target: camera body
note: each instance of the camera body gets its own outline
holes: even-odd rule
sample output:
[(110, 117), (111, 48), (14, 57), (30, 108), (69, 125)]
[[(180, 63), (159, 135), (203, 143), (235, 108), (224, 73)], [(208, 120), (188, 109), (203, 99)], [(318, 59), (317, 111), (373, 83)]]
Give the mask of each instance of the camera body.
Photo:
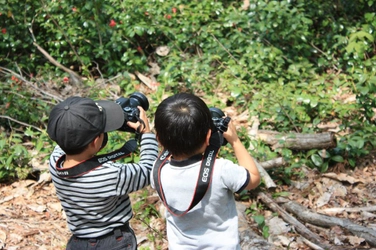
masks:
[(224, 138), (223, 137), (223, 133), (227, 131), (229, 122), (230, 122), (231, 118), (227, 116), (225, 118), (225, 115), (222, 110), (219, 109), (214, 107), (210, 107), (212, 108), (209, 108), (212, 118), (212, 120), (215, 126), (220, 133), (219, 133), (223, 140), (222, 145), (223, 146), (227, 144), (227, 140)]
[(118, 98), (115, 102), (122, 107), (122, 108), (124, 112), (124, 122), (121, 128), (118, 129), (119, 131), (132, 132), (134, 133), (136, 131), (134, 129), (129, 127), (127, 124), (128, 121), (132, 122), (136, 122), (139, 121), (139, 117), (140, 113), (139, 109), (136, 107), (141, 106), (146, 112), (149, 108), (149, 103), (147, 97), (141, 93), (137, 92), (132, 93), (128, 98), (124, 97), (122, 97)]

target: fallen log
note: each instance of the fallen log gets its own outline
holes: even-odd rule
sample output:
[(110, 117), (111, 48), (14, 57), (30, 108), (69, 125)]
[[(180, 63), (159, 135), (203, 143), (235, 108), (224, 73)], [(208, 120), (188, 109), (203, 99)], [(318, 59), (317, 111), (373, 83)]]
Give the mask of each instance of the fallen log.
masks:
[(345, 212), (351, 213), (370, 212), (375, 212), (376, 210), (376, 206), (370, 206), (366, 207), (355, 207), (351, 208), (347, 207), (337, 207), (322, 209), (318, 209), (320, 210), (316, 211), (322, 214), (328, 214), (332, 215), (333, 214), (337, 214)]
[(265, 186), (268, 188), (275, 188), (276, 186), (276, 185), (272, 179), (269, 175), (261, 165), (259, 162), (254, 159), (254, 160), (259, 171), (261, 177), (264, 181)]
[(300, 220), (316, 225), (324, 227), (329, 227), (338, 226), (342, 227), (346, 229), (355, 235), (364, 239), (368, 244), (372, 246), (376, 246), (376, 231), (372, 229), (356, 224), (349, 220), (336, 217), (318, 214), (313, 212), (309, 210), (303, 206), (297, 203), (292, 201), (287, 202), (282, 205), (287, 211), (296, 215)]
[(268, 195), (262, 192), (258, 192), (258, 198), (267, 206), (272, 210), (280, 215), (283, 219), (285, 221), (290, 224), (294, 226), (295, 229), (300, 235), (308, 240), (314, 244), (324, 249), (329, 249), (330, 245), (325, 241), (306, 227), (299, 221), (288, 213), (268, 196)]
[(283, 148), (288, 148), (298, 150), (321, 149), (325, 149), (332, 148), (336, 147), (336, 139), (334, 133), (328, 132), (322, 133), (312, 134), (292, 133), (294, 132), (286, 133), (282, 133), (274, 131), (262, 130), (258, 130), (257, 133), (256, 138), (261, 140), (265, 142), (266, 144), (271, 145), (272, 149)]
[(272, 159), (264, 162), (260, 162), (261, 167), (265, 169), (265, 170), (283, 166), (285, 163), (284, 159), (282, 158), (284, 157), (277, 157), (279, 158)]

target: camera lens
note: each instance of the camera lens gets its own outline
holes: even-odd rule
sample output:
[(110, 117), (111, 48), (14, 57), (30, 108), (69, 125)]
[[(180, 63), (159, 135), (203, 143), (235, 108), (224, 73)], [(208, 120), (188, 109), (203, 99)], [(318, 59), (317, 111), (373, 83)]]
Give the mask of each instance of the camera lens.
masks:
[(129, 97), (130, 101), (130, 106), (134, 107), (141, 106), (146, 112), (149, 108), (149, 103), (147, 97), (141, 93), (137, 92), (135, 92)]
[(210, 107), (212, 108), (209, 108), (211, 115), (213, 119), (213, 120), (217, 120), (224, 117), (225, 115), (222, 110), (219, 109), (214, 107)]

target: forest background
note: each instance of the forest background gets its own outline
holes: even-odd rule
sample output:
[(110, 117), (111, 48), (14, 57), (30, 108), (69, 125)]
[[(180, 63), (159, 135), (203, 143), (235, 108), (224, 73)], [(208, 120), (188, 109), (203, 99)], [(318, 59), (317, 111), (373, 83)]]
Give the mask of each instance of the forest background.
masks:
[[(252, 150), (252, 156), (260, 162), (281, 158), (284, 164), (267, 172), (276, 183), (289, 185), (293, 179), (302, 177), (302, 166), (324, 173), (330, 170), (351, 170), (357, 167), (361, 160), (375, 155), (376, 113), (376, 14), (376, 0), (301, 1), (288, 0), (274, 1), (263, 0), (227, 1), (150, 1), (108, 0), (68, 1), (0, 0), (0, 153), (0, 181), (6, 185), (29, 178), (35, 178), (41, 170), (32, 165), (34, 161), (45, 162), (54, 145), (46, 133), (48, 114), (52, 106), (71, 95), (87, 96), (96, 99), (115, 100), (121, 96), (129, 97), (135, 90), (146, 95), (150, 104), (148, 113), (151, 117), (157, 106), (165, 97), (183, 91), (195, 93), (204, 99), (209, 106), (219, 108), (236, 121), (244, 144)], [(297, 149), (286, 145), (287, 138), (294, 138), (298, 134), (320, 135), (328, 132), (335, 137), (335, 145), (327, 148)], [(272, 146), (251, 133), (255, 126), (260, 130), (279, 132), (278, 147)], [(132, 133), (112, 132), (107, 150), (118, 148)], [(230, 148), (223, 146), (220, 155), (235, 160)]]

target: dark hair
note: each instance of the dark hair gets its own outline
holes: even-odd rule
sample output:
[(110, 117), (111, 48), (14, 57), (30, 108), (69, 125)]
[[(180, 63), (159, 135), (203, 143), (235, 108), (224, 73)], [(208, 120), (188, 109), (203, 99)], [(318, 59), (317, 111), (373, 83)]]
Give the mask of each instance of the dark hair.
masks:
[(162, 101), (157, 108), (155, 115), (155, 124), (154, 124), (157, 136), (160, 143), (165, 149), (169, 150), (172, 155), (191, 155), (201, 148), (206, 138), (208, 131), (214, 126), (209, 109), (203, 100), (193, 94), (185, 93), (180, 93), (169, 97)]
[(60, 146), (62, 150), (63, 150), (65, 154), (70, 155), (76, 155), (82, 153), (85, 149), (86, 151), (86, 149), (90, 143), (82, 147), (73, 149), (71, 148), (64, 148)]

